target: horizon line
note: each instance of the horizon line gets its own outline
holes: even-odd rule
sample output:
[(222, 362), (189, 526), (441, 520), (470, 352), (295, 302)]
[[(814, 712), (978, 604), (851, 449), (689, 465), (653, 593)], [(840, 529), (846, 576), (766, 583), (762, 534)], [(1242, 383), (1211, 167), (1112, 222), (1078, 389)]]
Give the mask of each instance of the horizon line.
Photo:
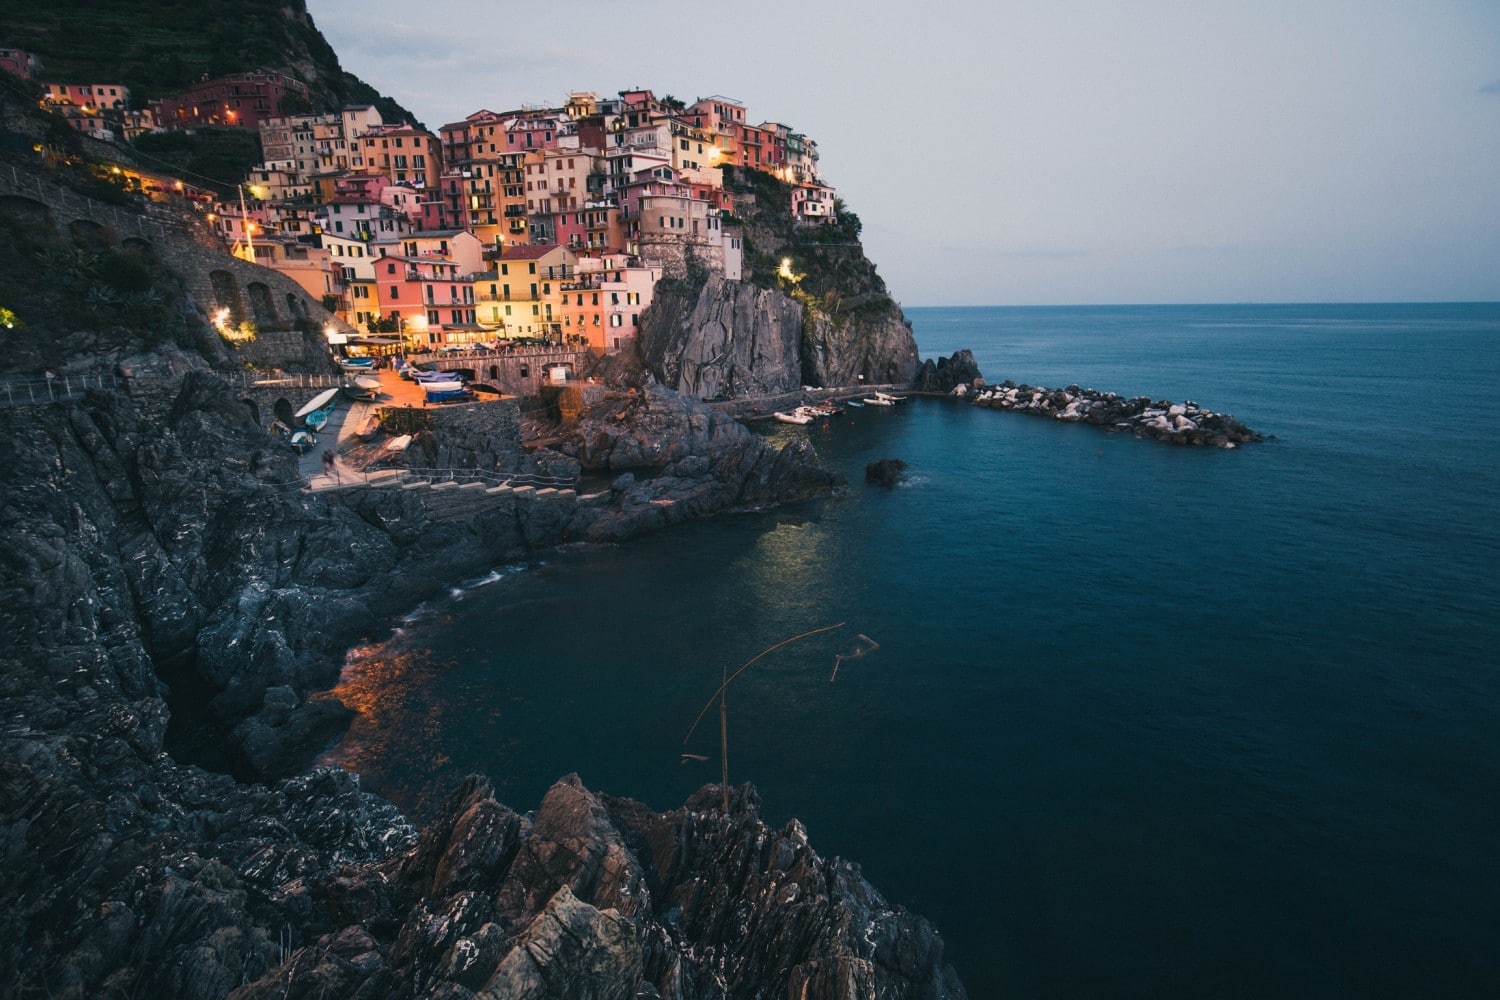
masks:
[(1457, 300), (1439, 299), (1414, 299), (1410, 300), (1295, 300), (1279, 301), (1251, 300), (1152, 302), (1025, 303), (953, 304), (897, 304), (902, 309), (930, 309), (934, 308), (959, 309), (1027, 308), (1150, 308), (1211, 306), (1215, 307), (1328, 306), (1386, 306), (1441, 305), (1500, 306), (1500, 299)]

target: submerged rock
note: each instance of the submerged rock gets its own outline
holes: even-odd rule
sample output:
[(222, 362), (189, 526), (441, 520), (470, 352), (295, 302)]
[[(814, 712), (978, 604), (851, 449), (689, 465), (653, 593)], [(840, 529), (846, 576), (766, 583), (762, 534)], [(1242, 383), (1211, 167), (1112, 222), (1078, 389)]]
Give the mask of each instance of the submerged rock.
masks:
[(906, 463), (898, 459), (884, 458), (866, 465), (866, 481), (888, 487), (893, 487), (899, 482), (906, 467)]

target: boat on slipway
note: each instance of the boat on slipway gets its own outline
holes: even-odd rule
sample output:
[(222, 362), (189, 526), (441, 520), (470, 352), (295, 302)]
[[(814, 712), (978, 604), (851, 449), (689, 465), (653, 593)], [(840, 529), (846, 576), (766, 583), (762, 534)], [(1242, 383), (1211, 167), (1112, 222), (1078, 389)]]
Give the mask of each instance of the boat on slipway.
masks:
[(475, 398), (475, 394), (460, 382), (454, 380), (423, 384), (424, 398), (424, 403), (429, 404), (445, 403), (469, 401)]
[(349, 383), (342, 387), (342, 391), (345, 396), (352, 399), (366, 401), (375, 399), (382, 388), (382, 384), (379, 378), (373, 375), (358, 375)]
[(890, 407), (894, 407), (895, 403), (893, 400), (886, 398), (879, 394), (863, 399), (863, 405), (869, 406)]
[(340, 387), (323, 390), (294, 414), (294, 419), (314, 431), (320, 430), (330, 417), (334, 408), (334, 401), (339, 394)]
[(442, 383), (451, 382), (457, 384), (462, 383), (462, 378), (457, 372), (441, 371), (413, 371), (411, 379), (420, 384)]

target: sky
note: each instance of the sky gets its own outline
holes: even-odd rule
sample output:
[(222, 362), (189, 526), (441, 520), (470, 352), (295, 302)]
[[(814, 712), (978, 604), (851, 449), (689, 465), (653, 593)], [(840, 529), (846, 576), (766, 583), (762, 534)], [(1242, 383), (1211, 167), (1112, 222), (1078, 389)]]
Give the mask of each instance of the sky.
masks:
[(752, 4), (609, 0), (517, 4), (478, 0), (307, 0), (309, 11), (346, 69), (396, 99), (432, 130), (485, 107), (500, 112), (526, 105), (559, 106), (571, 90), (608, 96), (639, 86), (687, 100), (722, 94), (746, 104), (750, 122), (782, 121), (818, 141), (823, 178), (863, 220), (865, 248), (897, 301), (906, 306), (1358, 301), (1500, 301), (1500, 0), (765, 0)]

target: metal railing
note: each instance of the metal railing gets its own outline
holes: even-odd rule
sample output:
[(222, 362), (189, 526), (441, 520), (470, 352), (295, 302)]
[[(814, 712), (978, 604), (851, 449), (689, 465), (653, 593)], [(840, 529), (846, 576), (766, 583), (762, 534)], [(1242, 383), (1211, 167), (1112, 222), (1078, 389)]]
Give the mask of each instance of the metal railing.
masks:
[(15, 380), (8, 380), (0, 384), (0, 404), (9, 406), (20, 405), (43, 404), (79, 398), (90, 389), (116, 389), (130, 380), (121, 376), (107, 373), (86, 373), (81, 375), (72, 375)]

